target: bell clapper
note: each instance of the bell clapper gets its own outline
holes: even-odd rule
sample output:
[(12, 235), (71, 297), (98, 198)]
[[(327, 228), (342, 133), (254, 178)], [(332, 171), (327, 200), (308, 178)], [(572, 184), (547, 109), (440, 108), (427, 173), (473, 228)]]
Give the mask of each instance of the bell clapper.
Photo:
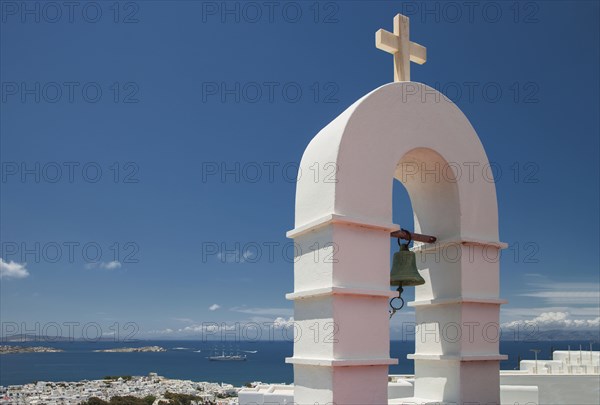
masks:
[[(395, 297), (391, 299), (390, 304), (391, 310), (389, 311), (390, 313), (390, 320), (394, 314), (399, 310), (402, 309), (405, 303), (403, 298), (401, 296), (403, 290), (402, 286), (399, 286), (397, 290), (398, 292), (398, 297)], [(400, 301), (400, 305), (397, 307), (394, 306), (394, 300), (396, 300), (397, 299), (401, 300)]]

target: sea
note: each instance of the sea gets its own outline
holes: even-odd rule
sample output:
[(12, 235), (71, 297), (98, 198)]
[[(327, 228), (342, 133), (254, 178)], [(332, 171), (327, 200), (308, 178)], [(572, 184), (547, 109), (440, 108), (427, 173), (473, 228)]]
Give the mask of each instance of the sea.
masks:
[[(74, 341), (70, 342), (47, 342), (3, 343), (13, 345), (54, 347), (65, 351), (53, 353), (25, 353), (0, 355), (0, 385), (4, 386), (30, 383), (38, 381), (79, 381), (85, 379), (101, 379), (107, 376), (146, 375), (151, 372), (170, 378), (233, 384), (237, 387), (249, 382), (261, 381), (267, 383), (291, 383), (293, 379), (293, 366), (285, 363), (285, 357), (292, 357), (294, 343), (287, 341), (269, 341), (222, 343), (196, 341), (155, 341), (145, 340), (126, 343), (105, 341), (97, 342)], [(580, 345), (589, 351), (589, 341), (542, 341), (536, 342), (500, 341), (500, 353), (508, 355), (508, 360), (501, 362), (501, 369), (511, 370), (518, 368), (518, 359), (534, 359), (532, 349), (541, 349), (537, 359), (551, 359), (551, 350), (579, 350)], [(390, 374), (413, 374), (414, 362), (406, 358), (407, 354), (414, 352), (414, 341), (391, 341), (391, 357), (399, 359), (399, 364), (390, 367)], [(154, 345), (164, 347), (167, 352), (111, 353), (93, 351), (122, 347), (140, 347)], [(224, 349), (227, 354), (231, 352), (247, 355), (247, 361), (233, 362), (208, 361), (207, 357), (219, 353)]]

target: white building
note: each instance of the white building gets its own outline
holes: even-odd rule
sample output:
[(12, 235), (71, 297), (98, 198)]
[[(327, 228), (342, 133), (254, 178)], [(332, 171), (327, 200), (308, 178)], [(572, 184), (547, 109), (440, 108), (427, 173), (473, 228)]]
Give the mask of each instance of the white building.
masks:
[(293, 385), (284, 385), (280, 384), (266, 385), (261, 385), (251, 388), (244, 388), (238, 392), (238, 398), (239, 404), (249, 405), (284, 404), (294, 404), (293, 397)]
[[(569, 351), (554, 351), (552, 360), (537, 360), (537, 373), (535, 360), (521, 360), (520, 370), (500, 370), (500, 404), (505, 405), (525, 404), (530, 405), (544, 404), (561, 405), (595, 405), (600, 404), (600, 351), (589, 352)], [(294, 403), (293, 385), (273, 385), (263, 384), (252, 388), (244, 388), (239, 393), (239, 405), (245, 405), (290, 404)], [(400, 399), (414, 397), (414, 375), (390, 375), (388, 385), (388, 404), (412, 403)]]

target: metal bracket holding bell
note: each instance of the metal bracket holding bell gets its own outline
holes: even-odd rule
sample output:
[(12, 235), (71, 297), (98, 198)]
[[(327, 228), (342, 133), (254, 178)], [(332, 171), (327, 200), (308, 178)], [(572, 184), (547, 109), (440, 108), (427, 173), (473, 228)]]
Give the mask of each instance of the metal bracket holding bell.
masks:
[(438, 239), (434, 236), (424, 234), (412, 233), (404, 229), (400, 229), (399, 231), (394, 231), (390, 233), (390, 237), (395, 238), (402, 239), (410, 241), (416, 241), (426, 243), (435, 243)]

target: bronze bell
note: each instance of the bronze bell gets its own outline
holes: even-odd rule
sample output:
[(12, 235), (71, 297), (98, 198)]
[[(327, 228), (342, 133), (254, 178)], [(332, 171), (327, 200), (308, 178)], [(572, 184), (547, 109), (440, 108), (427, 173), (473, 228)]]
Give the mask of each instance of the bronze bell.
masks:
[(425, 284), (425, 281), (419, 273), (416, 264), (416, 254), (408, 249), (408, 243), (404, 244), (399, 243), (401, 249), (393, 255), (393, 264), (391, 269), (390, 286), (413, 286)]
[[(416, 264), (416, 254), (408, 249), (409, 244), (412, 239), (412, 234), (405, 230), (401, 230), (403, 234), (408, 236), (408, 242), (405, 244), (400, 243), (402, 238), (398, 237), (398, 244), (400, 247), (399, 251), (394, 254), (390, 277), (390, 286), (398, 286), (397, 290), (398, 296), (391, 299), (390, 304), (390, 320), (396, 312), (404, 307), (404, 299), (402, 298), (403, 286), (415, 286), (424, 284), (425, 281), (418, 272)], [(435, 237), (427, 237), (429, 241), (435, 241)], [(418, 235), (422, 237), (427, 235)], [(398, 299), (398, 303), (394, 302)]]

